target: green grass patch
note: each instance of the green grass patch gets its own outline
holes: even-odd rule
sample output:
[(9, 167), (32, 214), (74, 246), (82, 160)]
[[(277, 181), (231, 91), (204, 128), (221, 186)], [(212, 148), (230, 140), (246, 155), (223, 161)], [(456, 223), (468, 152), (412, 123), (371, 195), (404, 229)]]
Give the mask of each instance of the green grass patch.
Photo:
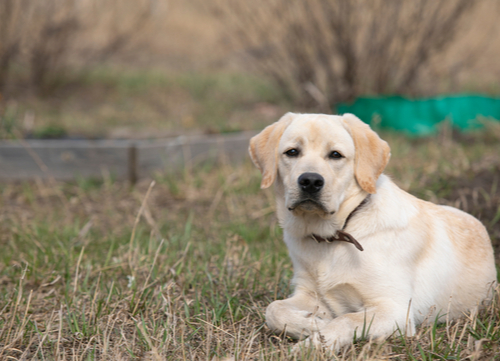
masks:
[(0, 138), (15, 138), (21, 136), (41, 138), (69, 137), (152, 137), (197, 133), (221, 133), (262, 128), (282, 115), (287, 103), (270, 83), (263, 79), (249, 74), (224, 72), (216, 73), (191, 72), (181, 73), (170, 73), (158, 70), (129, 70), (103, 67), (68, 75), (68, 81), (43, 98), (32, 97), (23, 93), (16, 95), (14, 100), (0, 104)]

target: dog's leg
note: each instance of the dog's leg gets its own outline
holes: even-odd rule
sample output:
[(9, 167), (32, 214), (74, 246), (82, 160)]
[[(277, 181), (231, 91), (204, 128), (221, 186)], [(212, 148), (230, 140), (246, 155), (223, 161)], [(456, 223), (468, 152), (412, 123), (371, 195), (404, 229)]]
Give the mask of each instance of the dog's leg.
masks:
[(266, 310), (266, 322), (269, 328), (277, 333), (285, 332), (287, 336), (298, 339), (308, 336), (327, 326), (332, 319), (331, 313), (321, 301), (313, 296), (305, 292), (296, 292), (293, 297), (283, 300), (278, 300), (271, 303)]
[(408, 336), (414, 335), (415, 329), (415, 325), (411, 311), (401, 305), (397, 305), (393, 302), (384, 302), (384, 306), (378, 306), (369, 308), (362, 312), (350, 313), (332, 319), (328, 324), (321, 328), (306, 340), (296, 346), (297, 348), (306, 347), (326, 347), (336, 351), (344, 346), (353, 342), (353, 340), (362, 338), (375, 339), (382, 339), (391, 335), (396, 331)]

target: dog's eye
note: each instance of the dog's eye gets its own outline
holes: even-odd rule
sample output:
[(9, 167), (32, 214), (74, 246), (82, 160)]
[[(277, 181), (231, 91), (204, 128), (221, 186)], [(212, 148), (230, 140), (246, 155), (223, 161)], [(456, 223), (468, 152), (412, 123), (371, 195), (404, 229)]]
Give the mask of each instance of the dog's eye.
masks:
[(343, 158), (342, 154), (341, 154), (337, 151), (332, 151), (329, 156), (329, 158), (334, 159), (336, 159)]
[(285, 154), (290, 157), (297, 157), (299, 154), (299, 150), (295, 149), (291, 149), (287, 151), (286, 150)]

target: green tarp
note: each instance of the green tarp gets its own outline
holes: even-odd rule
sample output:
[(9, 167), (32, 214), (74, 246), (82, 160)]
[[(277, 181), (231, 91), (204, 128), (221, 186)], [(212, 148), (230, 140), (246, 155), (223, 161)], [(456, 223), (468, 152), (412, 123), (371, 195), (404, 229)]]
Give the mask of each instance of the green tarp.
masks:
[(398, 96), (370, 98), (366, 97), (358, 98), (353, 104), (341, 104), (337, 106), (337, 114), (352, 113), (364, 121), (372, 125), (376, 124), (383, 128), (396, 130), (415, 135), (427, 135), (435, 133), (437, 129), (436, 124), (448, 119), (454, 126), (463, 130), (476, 128), (481, 126), (481, 118), (486, 118), (500, 120), (500, 98), (495, 98), (476, 95), (461, 95), (435, 98), (413, 100)]

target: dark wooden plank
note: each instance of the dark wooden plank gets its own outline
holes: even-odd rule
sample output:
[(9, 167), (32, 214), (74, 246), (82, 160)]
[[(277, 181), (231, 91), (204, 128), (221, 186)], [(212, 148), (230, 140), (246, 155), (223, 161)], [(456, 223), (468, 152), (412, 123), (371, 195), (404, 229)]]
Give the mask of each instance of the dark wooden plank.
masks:
[[(245, 132), (236, 134), (172, 138), (174, 139), (133, 141), (127, 140), (99, 140), (95, 141), (81, 140), (44, 140), (0, 141), (0, 179), (31, 179), (37, 177), (45, 178), (52, 177), (63, 180), (73, 179), (78, 176), (85, 177), (100, 177), (105, 171), (119, 179), (130, 179), (133, 171), (135, 177), (146, 177), (157, 171), (171, 171), (187, 166), (192, 167), (208, 161), (224, 161), (237, 162), (246, 159), (249, 139), (256, 132)], [(135, 149), (132, 160), (130, 151), (132, 144)]]

